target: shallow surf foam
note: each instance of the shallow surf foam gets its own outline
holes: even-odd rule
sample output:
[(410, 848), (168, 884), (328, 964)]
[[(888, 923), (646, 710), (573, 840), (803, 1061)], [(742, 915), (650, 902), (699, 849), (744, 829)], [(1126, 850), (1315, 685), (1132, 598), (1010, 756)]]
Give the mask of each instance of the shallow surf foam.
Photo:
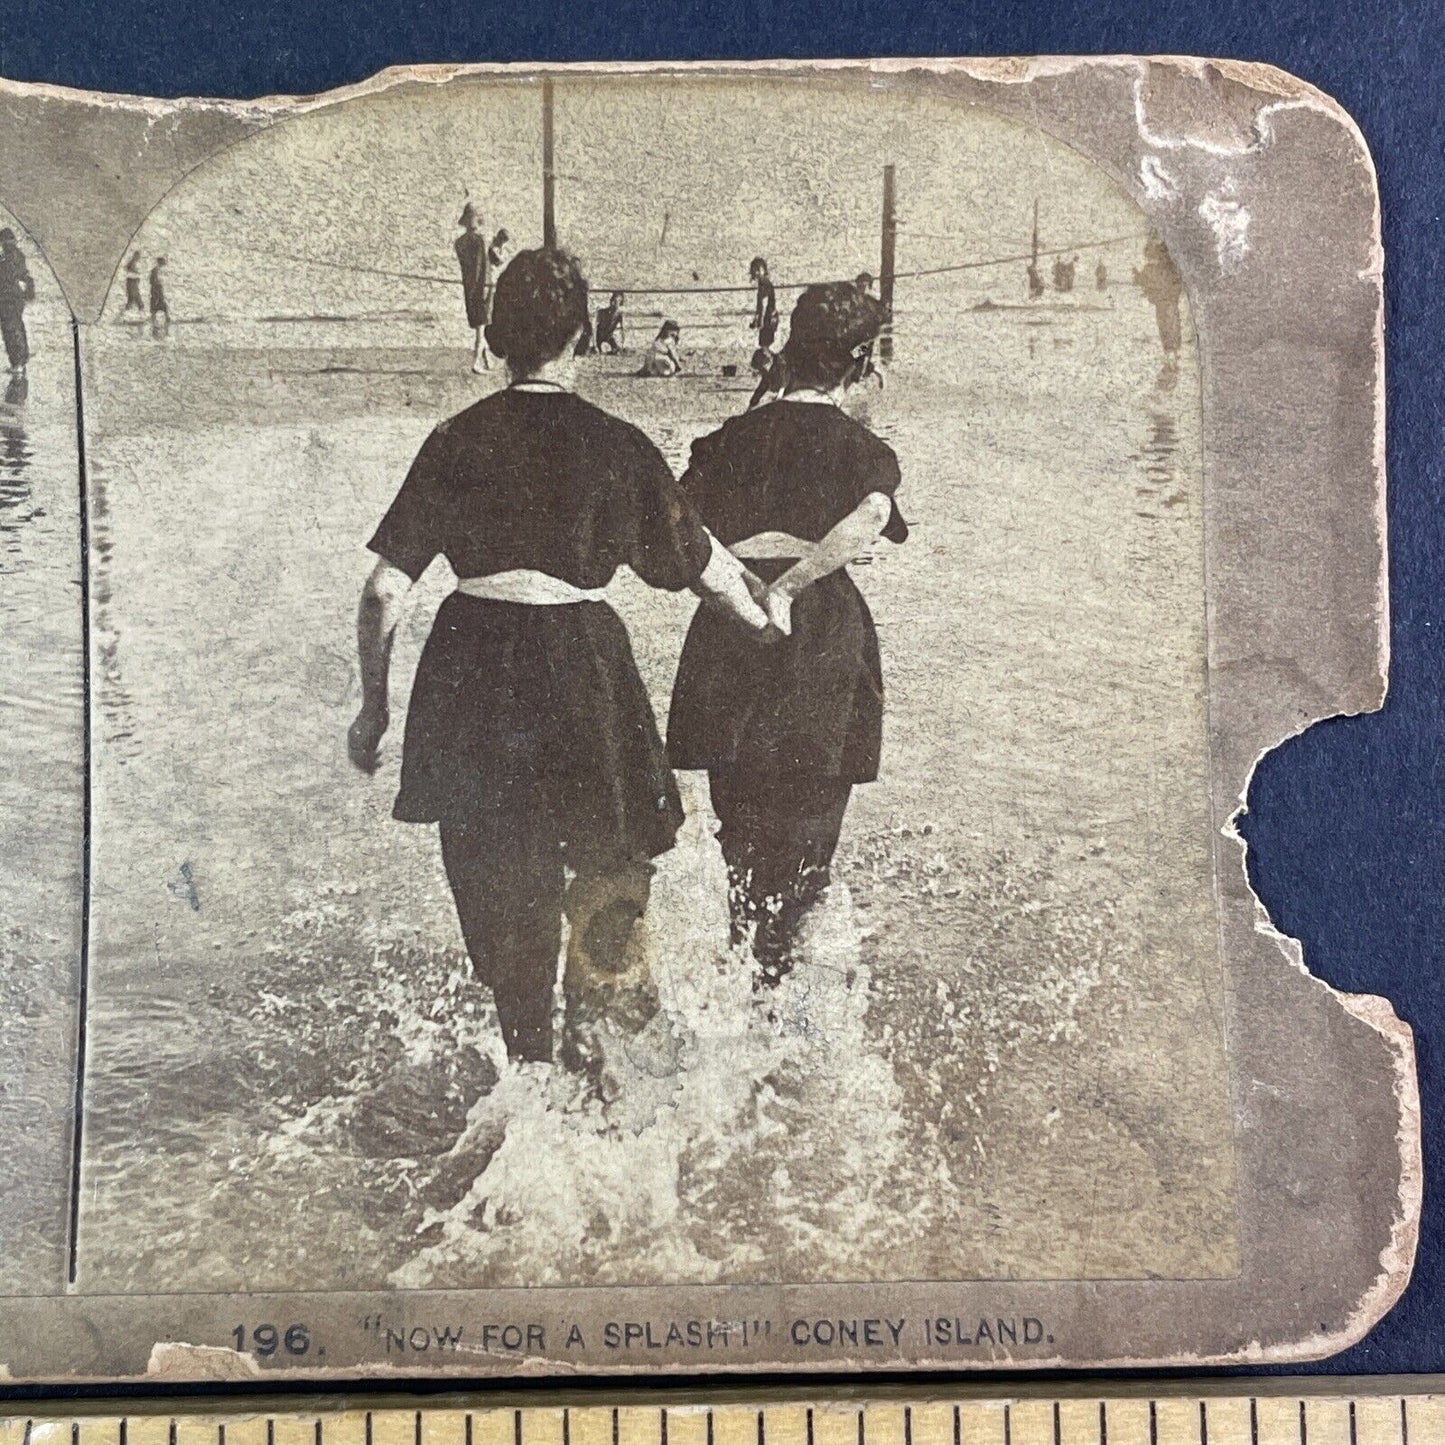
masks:
[(851, 1222), (868, 1213), (872, 1182), (898, 1165), (904, 1134), (899, 1093), (889, 1067), (868, 1044), (866, 1023), (870, 986), (847, 889), (835, 885), (810, 921), (802, 966), (766, 995), (753, 995), (751, 958), (727, 945), (724, 874), (717, 852), (690, 841), (673, 856), (689, 867), (660, 870), (648, 925), (662, 1009), (639, 1037), (609, 1040), (603, 1098), (556, 1066), (511, 1068), (473, 1111), (494, 1118), (502, 1139), (458, 1204), (423, 1221), (424, 1232), (440, 1224), (442, 1236), (389, 1277), (397, 1287), (419, 1287), (466, 1278), (480, 1283), (638, 1283), (768, 1277), (806, 1258), (811, 1270), (867, 1272), (868, 1244)]

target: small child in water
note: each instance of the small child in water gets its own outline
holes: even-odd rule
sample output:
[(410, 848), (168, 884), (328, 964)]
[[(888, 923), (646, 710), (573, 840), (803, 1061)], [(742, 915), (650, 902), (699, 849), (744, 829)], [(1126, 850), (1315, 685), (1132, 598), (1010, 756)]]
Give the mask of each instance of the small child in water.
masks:
[(666, 378), (677, 375), (684, 369), (678, 348), (680, 329), (676, 321), (664, 320), (641, 370), (643, 376)]

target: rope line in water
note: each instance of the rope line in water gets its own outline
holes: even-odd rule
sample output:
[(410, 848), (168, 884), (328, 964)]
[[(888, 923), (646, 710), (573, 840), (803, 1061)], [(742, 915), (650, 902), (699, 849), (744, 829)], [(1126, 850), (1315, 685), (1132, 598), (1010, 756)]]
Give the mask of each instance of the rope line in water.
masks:
[[(1010, 256), (896, 273), (896, 279), (910, 279), (944, 274), (999, 265), (1030, 261), (1035, 258), (1033, 252), (1025, 252)], [(1149, 232), (1135, 232), (1096, 241), (1054, 248), (1040, 248), (1038, 257), (1048, 257), (1119, 245), (1148, 238)]]
[[(462, 283), (459, 277), (444, 277), (432, 274), (389, 269), (241, 245), (242, 250), (274, 259), (323, 268), (459, 288)], [(589, 283), (593, 293), (617, 291), (633, 296), (755, 294), (756, 284), (712, 286), (669, 286), (594, 282)], [(1004, 256), (970, 260), (941, 266), (895, 272), (895, 281), (916, 279), (1031, 261), (1035, 254), (1031, 251)], [(1050, 257), (1116, 246), (1145, 239), (1150, 232), (1132, 232), (1102, 239), (1040, 249), (1038, 257)], [(799, 291), (818, 281), (774, 282), (776, 291)]]

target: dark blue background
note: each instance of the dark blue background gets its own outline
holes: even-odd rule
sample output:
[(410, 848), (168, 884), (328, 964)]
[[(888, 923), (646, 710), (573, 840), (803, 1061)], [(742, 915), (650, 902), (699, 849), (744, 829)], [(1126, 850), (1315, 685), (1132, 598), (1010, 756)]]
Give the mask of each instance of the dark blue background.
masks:
[(1331, 721), (1273, 752), (1257, 771), (1246, 821), (1252, 877), (1279, 927), (1303, 940), (1311, 968), (1343, 989), (1386, 994), (1416, 1031), (1426, 1122), (1427, 1188), (1420, 1256), (1408, 1294), (1364, 1343), (1318, 1368), (1354, 1372), (1445, 1370), (1445, 1199), (1440, 1162), (1445, 1150), (1445, 760), (1440, 756), (1445, 602), (1445, 538), (1442, 534), (1441, 331), (1445, 326), (1445, 272), (1439, 257), (1445, 143), (1443, 0), (1306, 0), (1150, 5), (1108, 0), (996, 0), (984, 4), (786, 0), (565, 0), (309, 3), (305, 0), (174, 5), (137, 0), (0, 0), (0, 73), (9, 78), (165, 96), (315, 92), (364, 78), (386, 65), (424, 61), (732, 58), (1128, 52), (1198, 54), (1270, 61), (1333, 93), (1359, 121), (1379, 164), (1387, 264), (1388, 446), (1393, 659), (1389, 702), (1382, 714)]

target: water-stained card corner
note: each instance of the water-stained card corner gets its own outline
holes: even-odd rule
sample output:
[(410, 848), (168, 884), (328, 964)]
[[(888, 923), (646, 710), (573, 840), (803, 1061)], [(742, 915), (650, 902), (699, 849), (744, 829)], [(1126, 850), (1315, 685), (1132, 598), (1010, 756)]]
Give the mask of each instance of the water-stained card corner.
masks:
[(14, 1379), (244, 1376), (268, 1370), (514, 1372), (1217, 1362), (1317, 1357), (1359, 1338), (1405, 1285), (1420, 1198), (1411, 1036), (1383, 1000), (1342, 997), (1311, 978), (1249, 891), (1234, 818), (1259, 755), (1317, 718), (1378, 707), (1386, 685), (1379, 249), (1374, 173), (1358, 132), (1332, 101), (1279, 71), (1215, 61), (1106, 60), (422, 69), (314, 100), (151, 102), (0, 84), (0, 315), (11, 373), (0, 418), (6, 718), (3, 1128), (27, 1159), (0, 1203), (0, 1362)]

